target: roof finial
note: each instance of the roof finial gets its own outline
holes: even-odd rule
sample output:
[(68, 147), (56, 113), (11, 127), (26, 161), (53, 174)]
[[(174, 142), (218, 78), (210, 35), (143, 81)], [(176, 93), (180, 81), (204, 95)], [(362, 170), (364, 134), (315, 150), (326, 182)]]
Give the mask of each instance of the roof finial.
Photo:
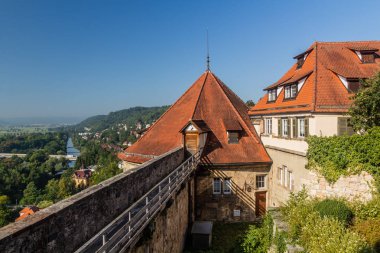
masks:
[(206, 59), (207, 67), (207, 71), (210, 71), (210, 63), (209, 48), (209, 41), (208, 32), (208, 28), (207, 31), (207, 61)]

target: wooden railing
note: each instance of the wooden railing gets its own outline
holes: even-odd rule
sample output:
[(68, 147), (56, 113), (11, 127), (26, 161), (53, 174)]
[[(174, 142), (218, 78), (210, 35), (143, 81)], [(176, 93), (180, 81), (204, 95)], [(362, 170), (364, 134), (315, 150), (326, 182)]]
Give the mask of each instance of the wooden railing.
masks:
[(186, 181), (190, 175), (196, 168), (199, 163), (200, 159), (201, 150), (194, 154), (174, 170), (141, 198), (133, 204), (114, 220), (75, 252), (79, 253), (108, 252), (124, 252), (138, 241), (142, 232), (159, 211), (163, 209), (168, 201), (180, 188), (182, 183)]

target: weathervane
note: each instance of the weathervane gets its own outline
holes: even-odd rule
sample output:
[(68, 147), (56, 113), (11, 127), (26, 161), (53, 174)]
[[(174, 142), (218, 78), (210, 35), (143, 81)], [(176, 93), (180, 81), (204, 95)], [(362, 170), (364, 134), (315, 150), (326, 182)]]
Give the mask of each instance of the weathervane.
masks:
[(208, 28), (207, 30), (207, 61), (206, 59), (207, 65), (207, 69), (209, 72), (210, 68), (210, 63), (209, 48), (209, 41), (208, 32)]

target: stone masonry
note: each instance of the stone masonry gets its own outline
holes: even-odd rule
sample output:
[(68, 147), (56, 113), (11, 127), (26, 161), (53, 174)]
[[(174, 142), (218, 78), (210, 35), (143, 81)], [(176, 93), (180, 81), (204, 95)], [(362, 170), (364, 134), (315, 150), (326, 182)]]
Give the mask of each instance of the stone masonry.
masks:
[(363, 201), (368, 201), (372, 199), (373, 186), (374, 180), (372, 176), (368, 173), (363, 171), (359, 175), (341, 176), (335, 183), (331, 184), (322, 176), (315, 172), (311, 171), (310, 170), (308, 179), (304, 179), (303, 182), (311, 196), (321, 198), (333, 197), (344, 198), (348, 200), (352, 200), (357, 199)]
[(40, 252), (73, 252), (87, 241), (143, 195), (184, 161), (184, 152), (183, 148), (178, 148), (160, 156), (157, 158), (127, 172), (118, 175), (95, 186), (89, 188), (69, 198), (59, 202), (21, 221), (9, 225), (0, 229), (0, 252), (5, 253)]

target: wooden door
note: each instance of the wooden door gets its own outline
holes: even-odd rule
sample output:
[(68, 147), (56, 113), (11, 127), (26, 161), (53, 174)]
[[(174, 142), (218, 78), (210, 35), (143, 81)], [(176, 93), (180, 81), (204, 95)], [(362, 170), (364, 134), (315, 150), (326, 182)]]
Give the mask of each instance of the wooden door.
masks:
[(186, 133), (185, 138), (185, 145), (187, 150), (191, 152), (193, 152), (197, 150), (198, 146), (198, 134), (196, 133)]
[(261, 216), (265, 215), (266, 211), (266, 192), (256, 192), (255, 194), (256, 210), (255, 209), (257, 218), (258, 217), (262, 217)]

